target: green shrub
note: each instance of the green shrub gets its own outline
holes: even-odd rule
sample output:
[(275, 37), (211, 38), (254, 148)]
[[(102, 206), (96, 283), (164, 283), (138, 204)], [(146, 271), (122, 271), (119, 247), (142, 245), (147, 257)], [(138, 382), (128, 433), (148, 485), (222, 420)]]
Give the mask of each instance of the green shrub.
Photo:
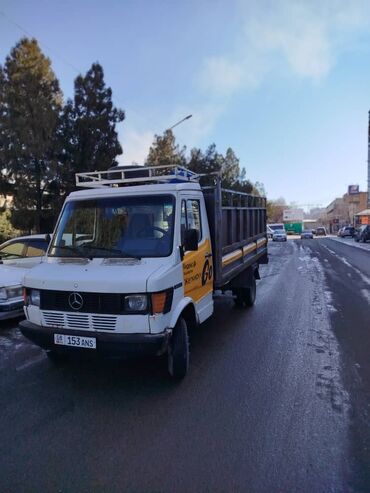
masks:
[(1, 243), (19, 234), (19, 231), (14, 228), (11, 224), (10, 220), (11, 212), (9, 210), (2, 212), (0, 210), (0, 243)]

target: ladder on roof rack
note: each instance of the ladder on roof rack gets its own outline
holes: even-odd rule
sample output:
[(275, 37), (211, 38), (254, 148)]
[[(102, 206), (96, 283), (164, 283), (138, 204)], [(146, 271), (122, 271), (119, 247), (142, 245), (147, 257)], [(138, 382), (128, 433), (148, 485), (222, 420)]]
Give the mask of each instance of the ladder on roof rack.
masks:
[(162, 183), (167, 182), (171, 183), (182, 182), (193, 182), (198, 180), (199, 175), (188, 169), (182, 166), (172, 165), (145, 167), (140, 166), (134, 167), (118, 167), (105, 171), (86, 172), (82, 173), (76, 173), (76, 186), (90, 188), (99, 188), (125, 185), (130, 185), (148, 183)]

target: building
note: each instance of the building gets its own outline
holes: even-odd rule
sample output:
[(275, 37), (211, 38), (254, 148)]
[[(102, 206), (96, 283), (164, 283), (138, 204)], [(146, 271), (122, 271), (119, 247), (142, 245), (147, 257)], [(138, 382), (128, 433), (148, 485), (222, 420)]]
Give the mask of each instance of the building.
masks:
[(370, 224), (370, 208), (361, 211), (355, 215), (356, 219), (356, 224)]
[(330, 233), (336, 233), (341, 227), (349, 225), (358, 225), (359, 220), (356, 214), (366, 209), (367, 203), (367, 192), (361, 192), (356, 188), (350, 186), (347, 193), (341, 198), (337, 198), (330, 203), (326, 208), (323, 218), (323, 225), (327, 228)]

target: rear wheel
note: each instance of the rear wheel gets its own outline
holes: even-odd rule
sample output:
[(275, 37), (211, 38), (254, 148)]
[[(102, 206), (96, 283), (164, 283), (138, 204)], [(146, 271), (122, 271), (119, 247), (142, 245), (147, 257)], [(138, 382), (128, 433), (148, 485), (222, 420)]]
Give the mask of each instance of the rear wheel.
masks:
[(168, 350), (168, 370), (171, 376), (176, 380), (180, 380), (184, 378), (187, 373), (189, 365), (189, 341), (186, 321), (181, 316), (175, 325), (173, 331)]
[(240, 308), (245, 307), (250, 307), (254, 305), (256, 298), (256, 281), (253, 275), (251, 286), (244, 288), (239, 288), (234, 291), (235, 296), (234, 301), (235, 305)]

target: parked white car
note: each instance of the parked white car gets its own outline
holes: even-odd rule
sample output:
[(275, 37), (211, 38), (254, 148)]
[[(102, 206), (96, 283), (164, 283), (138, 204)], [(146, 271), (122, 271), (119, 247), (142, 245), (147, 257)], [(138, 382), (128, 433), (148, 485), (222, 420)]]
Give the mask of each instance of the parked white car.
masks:
[(27, 269), (13, 266), (0, 265), (0, 321), (11, 318), (21, 316), (23, 312), (22, 279)]
[(273, 241), (287, 241), (287, 235), (285, 229), (279, 229), (274, 231), (272, 238)]
[(48, 241), (45, 235), (34, 235), (16, 238), (8, 241), (0, 245), (0, 320), (3, 320), (19, 316), (23, 314), (22, 280), (27, 270), (40, 263), (42, 258), (45, 254), (48, 247)]
[(48, 247), (48, 241), (46, 235), (28, 235), (30, 236), (25, 236), (14, 238), (5, 242), (0, 245), (0, 263), (7, 265), (17, 266), (26, 268), (31, 267), (39, 263), (41, 259), (45, 254)]

